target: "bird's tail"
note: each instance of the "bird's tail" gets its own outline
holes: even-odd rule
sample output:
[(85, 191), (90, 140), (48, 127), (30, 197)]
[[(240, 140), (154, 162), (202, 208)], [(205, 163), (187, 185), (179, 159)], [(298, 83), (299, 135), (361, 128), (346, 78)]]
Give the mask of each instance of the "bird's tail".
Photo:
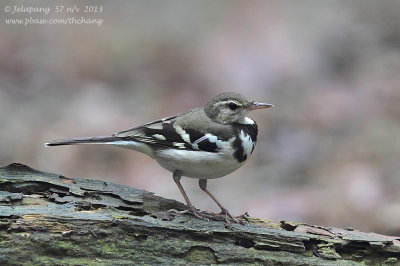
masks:
[(44, 144), (46, 147), (53, 146), (67, 145), (84, 144), (112, 144), (119, 140), (120, 140), (120, 138), (112, 136), (101, 136), (99, 137), (84, 137), (68, 139), (58, 140), (51, 141)]

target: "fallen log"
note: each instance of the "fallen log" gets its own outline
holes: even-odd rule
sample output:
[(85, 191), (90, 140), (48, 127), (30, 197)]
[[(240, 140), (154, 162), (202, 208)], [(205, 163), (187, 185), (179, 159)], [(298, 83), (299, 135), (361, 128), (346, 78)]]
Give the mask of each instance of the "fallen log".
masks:
[(187, 214), (181, 215), (168, 213), (169, 209), (185, 209), (184, 205), (177, 201), (159, 197), (150, 192), (108, 182), (88, 179), (74, 179), (57, 174), (42, 172), (21, 164), (14, 163), (0, 168), (0, 265), (124, 265), (161, 264), (165, 265), (210, 264), (296, 265), (399, 265), (400, 255), (400, 237), (361, 232), (354, 230), (302, 224), (284, 221), (276, 223), (264, 219), (248, 217), (248, 225), (227, 224), (222, 221), (204, 221)]

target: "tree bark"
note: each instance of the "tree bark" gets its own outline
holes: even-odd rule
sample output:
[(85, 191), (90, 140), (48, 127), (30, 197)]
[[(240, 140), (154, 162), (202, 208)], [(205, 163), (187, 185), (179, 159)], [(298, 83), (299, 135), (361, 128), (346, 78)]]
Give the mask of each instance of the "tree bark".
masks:
[(353, 230), (294, 223), (283, 221), (279, 224), (260, 218), (248, 218), (249, 225), (227, 224), (222, 221), (205, 221), (197, 219), (190, 215), (173, 215), (167, 212), (170, 209), (185, 209), (182, 203), (156, 196), (149, 192), (104, 181), (85, 179), (74, 179), (55, 174), (38, 171), (24, 165), (15, 163), (0, 168), (0, 265), (151, 265), (155, 264), (172, 265), (244, 264), (265, 265), (399, 265), (400, 255), (400, 237), (385, 236), (373, 233), (365, 233)]

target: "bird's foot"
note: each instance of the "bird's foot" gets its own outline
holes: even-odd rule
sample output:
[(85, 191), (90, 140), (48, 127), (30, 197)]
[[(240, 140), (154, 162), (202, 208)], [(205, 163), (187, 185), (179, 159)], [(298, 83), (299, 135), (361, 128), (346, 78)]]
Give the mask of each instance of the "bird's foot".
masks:
[(249, 225), (245, 218), (249, 217), (248, 213), (247, 212), (239, 216), (235, 216), (231, 215), (227, 209), (223, 208), (222, 207), (221, 212), (217, 213), (213, 212), (209, 212), (201, 211), (197, 209), (193, 206), (187, 206), (189, 207), (185, 210), (181, 211), (173, 209), (167, 211), (172, 213), (179, 214), (187, 214), (187, 213), (191, 214), (196, 217), (203, 220), (208, 221), (212, 220), (219, 221), (223, 220), (227, 223), (234, 223), (244, 225)]
[(244, 214), (237, 216), (234, 217), (237, 218), (242, 219), (246, 219), (251, 216), (247, 213), (249, 212), (245, 212)]
[(249, 212), (245, 212), (244, 214), (237, 216), (234, 217), (239, 221), (240, 224), (245, 225), (249, 225), (248, 220), (247, 218), (250, 217), (248, 213)]
[(247, 212), (239, 216), (235, 216), (231, 215), (227, 209), (223, 208), (221, 208), (221, 212), (217, 213), (213, 212), (207, 212), (207, 214), (214, 217), (213, 221), (218, 219), (215, 219), (222, 216), (224, 221), (227, 223), (231, 223), (231, 222), (243, 225), (248, 225), (248, 223), (246, 220), (247, 216), (248, 218), (249, 216)]
[(188, 208), (186, 210), (180, 211), (173, 209), (172, 209), (167, 212), (170, 212), (178, 214), (184, 214), (188, 213), (191, 214), (196, 217), (203, 220), (208, 221), (211, 219), (212, 219), (212, 215), (207, 214), (207, 213), (202, 212), (194, 207), (195, 206), (188, 206)]

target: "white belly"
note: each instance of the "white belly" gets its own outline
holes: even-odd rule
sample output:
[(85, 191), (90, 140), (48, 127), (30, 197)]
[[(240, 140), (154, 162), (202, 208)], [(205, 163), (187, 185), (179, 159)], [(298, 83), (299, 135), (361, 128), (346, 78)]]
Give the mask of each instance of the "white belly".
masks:
[(223, 154), (200, 151), (187, 151), (175, 149), (173, 150), (163, 150), (157, 151), (156, 158), (159, 164), (164, 168), (172, 172), (178, 170), (182, 172), (182, 176), (201, 179), (209, 179), (221, 177), (231, 173), (243, 165), (244, 162), (240, 163), (232, 157), (233, 152), (228, 151)]

